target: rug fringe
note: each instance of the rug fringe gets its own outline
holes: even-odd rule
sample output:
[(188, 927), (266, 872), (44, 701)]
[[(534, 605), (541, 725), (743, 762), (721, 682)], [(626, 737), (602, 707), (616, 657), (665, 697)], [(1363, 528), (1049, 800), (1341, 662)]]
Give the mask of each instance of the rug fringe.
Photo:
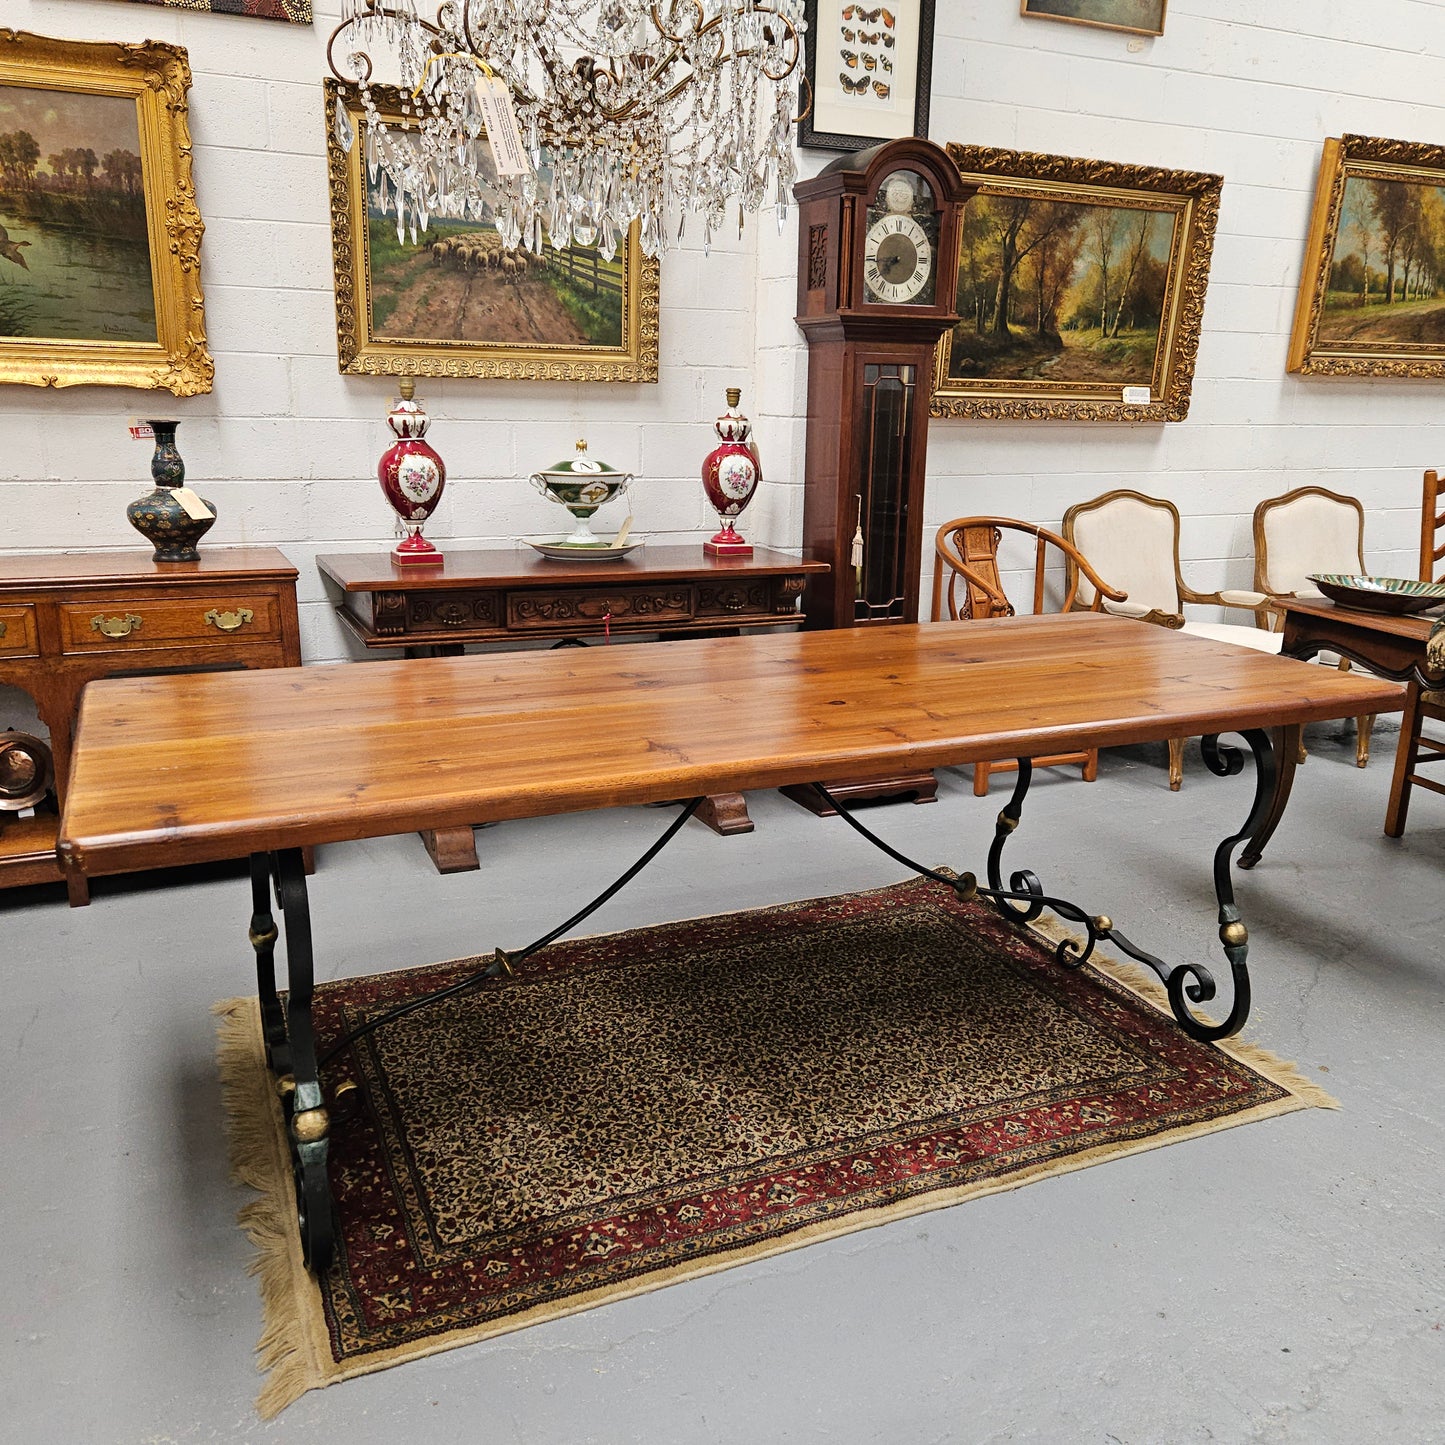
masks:
[[(1339, 1101), (1306, 1075), (1295, 1061), (1284, 1060), (1263, 1046), (1243, 1041), (1236, 1037), (1218, 1041), (1215, 1046), (1232, 1058), (1285, 1088), (1300, 1099), (1302, 1107), (1316, 1107), (1335, 1110), (1342, 1109)], [(1165, 1014), (1172, 1017), (1166, 989), (1154, 973), (1131, 960), (1123, 960), (1097, 949), (1088, 962)], [(1067, 939), (1082, 945), (1084, 937), (1050, 920), (1040, 919), (1029, 925), (1030, 929), (1051, 945)]]
[(328, 1383), (318, 1363), (315, 1315), (319, 1309), (319, 1298), (312, 1305), (301, 1292), (317, 1290), (302, 1262), (290, 1187), (291, 1163), (284, 1155), (284, 1127), (275, 1093), (259, 1056), (261, 1023), (255, 998), (234, 998), (215, 1004), (212, 1010), (217, 1019), (217, 1060), (227, 1132), (232, 1183), (257, 1191), (260, 1196), (240, 1207), (236, 1219), (256, 1252), (247, 1272), (259, 1277), (263, 1327), (257, 1347), (257, 1369), (268, 1376), (255, 1403), (262, 1419), (271, 1419), (305, 1393)]

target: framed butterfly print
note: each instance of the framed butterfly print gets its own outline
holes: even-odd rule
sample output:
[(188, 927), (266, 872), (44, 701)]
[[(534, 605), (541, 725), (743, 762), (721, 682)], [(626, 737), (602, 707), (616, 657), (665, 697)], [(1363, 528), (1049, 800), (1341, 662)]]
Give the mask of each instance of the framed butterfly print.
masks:
[(851, 152), (908, 135), (927, 136), (932, 60), (935, 0), (805, 0), (805, 61), (807, 82), (800, 102), (804, 106), (797, 142), (805, 148)]

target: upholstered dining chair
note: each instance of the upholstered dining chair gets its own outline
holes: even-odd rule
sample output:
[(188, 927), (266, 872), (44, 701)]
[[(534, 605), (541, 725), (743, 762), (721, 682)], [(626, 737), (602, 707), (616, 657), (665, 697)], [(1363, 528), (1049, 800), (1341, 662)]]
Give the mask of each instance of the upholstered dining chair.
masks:
[[(1271, 597), (1320, 597), (1318, 589), (1308, 580), (1310, 573), (1363, 574), (1364, 507), (1358, 499), (1315, 486), (1305, 486), (1260, 502), (1254, 511), (1255, 589)], [(1363, 768), (1369, 761), (1373, 715), (1357, 716), (1356, 764)], [(1349, 661), (1325, 652), (1319, 661), (1349, 671)], [(1264, 623), (1277, 632), (1282, 625), (1282, 612), (1264, 613)]]
[[(1063, 516), (1063, 536), (1074, 552), (1087, 558), (1093, 568), (1127, 590), (1127, 601), (1105, 599), (1103, 609), (1195, 635), (1278, 653), (1283, 638), (1264, 627), (1267, 598), (1260, 593), (1246, 590), (1196, 591), (1184, 582), (1180, 561), (1180, 513), (1172, 502), (1127, 489), (1118, 489), (1070, 507)], [(1239, 624), (1185, 620), (1184, 606), (1197, 604), (1248, 609), (1256, 615), (1253, 623)], [(1169, 739), (1169, 788), (1176, 792), (1182, 784), (1184, 738)], [(1087, 577), (1071, 577), (1075, 589), (1074, 607), (1094, 606), (1094, 589)]]
[[(1032, 539), (1031, 613), (1073, 610), (1081, 580), (1089, 585), (1093, 600), (1088, 610), (1099, 611), (1106, 601), (1124, 603), (1126, 594), (1106, 584), (1077, 550), (1057, 534), (1023, 520), (994, 516), (970, 516), (945, 522), (936, 535), (931, 620), (966, 620), (1017, 616), (1015, 607), (1006, 594), (999, 554), (1006, 531)], [(1098, 749), (1082, 751), (1038, 756), (1031, 761), (1041, 766), (1079, 763), (1086, 782), (1097, 778)], [(991, 772), (1017, 770), (1016, 759), (975, 762), (973, 780), (975, 796), (986, 796)], [(1065, 565), (1062, 600), (1056, 609), (1048, 608), (1047, 579)]]
[[(1445, 742), (1423, 735), (1421, 725), (1424, 720), (1445, 721), (1445, 690), (1421, 690), (1413, 683), (1409, 684), (1394, 767), (1385, 828), (1386, 836), (1399, 837), (1404, 833), (1412, 787), (1417, 786), (1445, 794), (1445, 783), (1419, 774), (1420, 766), (1445, 761)], [(1442, 506), (1441, 478), (1435, 470), (1424, 472), (1419, 567), (1420, 581), (1445, 582), (1445, 510)]]

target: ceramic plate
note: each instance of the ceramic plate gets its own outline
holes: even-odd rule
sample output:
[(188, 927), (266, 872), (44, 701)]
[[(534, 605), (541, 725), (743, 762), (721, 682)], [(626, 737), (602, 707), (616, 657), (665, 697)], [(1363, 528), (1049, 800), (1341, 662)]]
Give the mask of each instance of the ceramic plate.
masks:
[(1309, 578), (1325, 596), (1344, 605), (1364, 610), (1398, 614), (1417, 613), (1445, 602), (1445, 583), (1429, 583), (1412, 579), (1334, 574), (1310, 574)]
[(553, 538), (528, 539), (528, 544), (546, 557), (557, 560), (573, 561), (578, 560), (616, 560), (625, 556), (631, 551), (643, 545), (646, 539), (639, 537), (629, 538), (619, 547), (607, 542), (600, 542), (594, 545), (578, 545), (563, 537)]

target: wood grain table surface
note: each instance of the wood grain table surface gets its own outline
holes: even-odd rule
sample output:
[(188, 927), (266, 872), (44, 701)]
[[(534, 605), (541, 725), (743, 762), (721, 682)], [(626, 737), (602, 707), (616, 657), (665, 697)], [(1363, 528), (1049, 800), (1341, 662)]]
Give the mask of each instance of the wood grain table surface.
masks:
[(1404, 691), (1393, 684), (1104, 615), (1067, 615), (679, 641), (664, 647), (590, 648), (309, 667), (297, 670), (107, 680), (90, 685), (82, 702), (71, 784), (57, 845), (64, 866), (95, 875), (417, 830), (875, 774), (881, 766), (931, 767), (1399, 710)]

